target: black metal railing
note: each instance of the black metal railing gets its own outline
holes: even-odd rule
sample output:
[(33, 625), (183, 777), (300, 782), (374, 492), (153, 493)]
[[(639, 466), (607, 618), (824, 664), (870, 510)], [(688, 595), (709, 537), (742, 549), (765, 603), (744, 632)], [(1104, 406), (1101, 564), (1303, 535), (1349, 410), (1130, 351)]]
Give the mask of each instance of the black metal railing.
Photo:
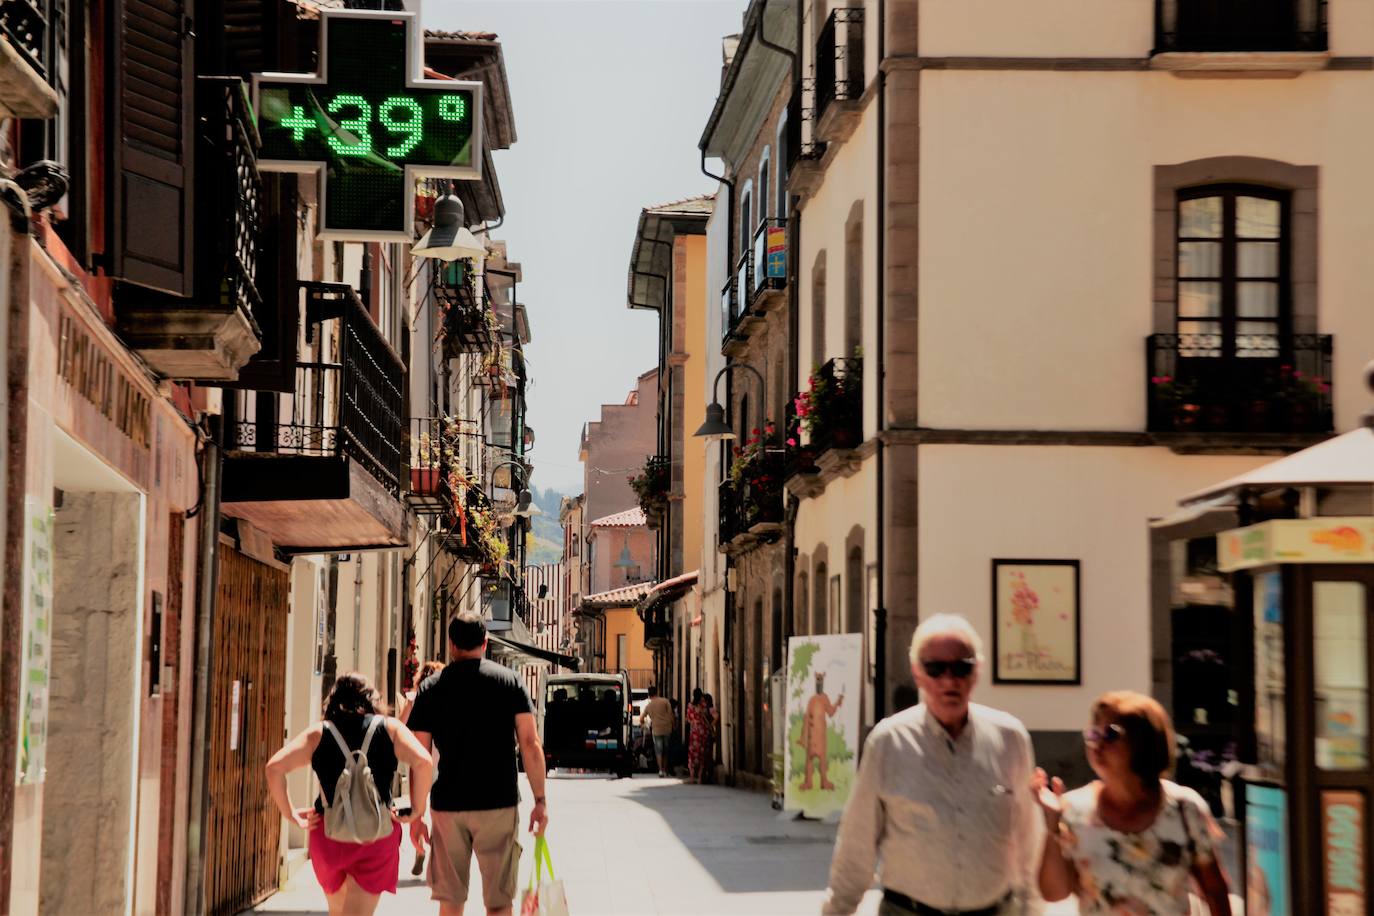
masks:
[(481, 353), (491, 351), (499, 340), (500, 326), (490, 303), (490, 296), (485, 287), (479, 295), (463, 261), (456, 261), (441, 266), (434, 272), (431, 287), (435, 303), (441, 314), (438, 333), (442, 341), (444, 356), (452, 358), (464, 353)]
[(1318, 433), (1333, 430), (1331, 383), (1332, 336), (1328, 335), (1285, 335), (1155, 334), (1146, 339), (1148, 429), (1153, 432)]
[(730, 476), (720, 484), (718, 491), (720, 541), (724, 543), (762, 523), (781, 523), (783, 516), (783, 484), (786, 472), (786, 456), (782, 447), (769, 446), (756, 452), (741, 463), (738, 458)]
[(750, 302), (765, 290), (777, 290), (785, 288), (787, 276), (787, 220), (768, 216), (762, 220), (755, 232), (752, 250), (752, 282), (750, 286)]
[(834, 9), (825, 23), (817, 40), (814, 68), (815, 76), (815, 105), (817, 118), (822, 118), (830, 104), (837, 101), (857, 101), (862, 94), (864, 87), (864, 10), (860, 8)]
[(241, 309), (255, 324), (262, 313), (262, 299), (258, 285), (259, 268), (263, 261), (264, 232), (263, 219), (263, 182), (257, 166), (258, 135), (253, 123), (246, 85), (240, 79), (227, 77), (200, 77), (197, 81), (198, 207), (197, 283), (200, 301), (218, 301), (220, 306)]
[(27, 63), (42, 77), (47, 77), (47, 36), (51, 6), (48, 0), (0, 0), (0, 32), (10, 43)]
[(312, 321), (339, 320), (338, 346), (339, 362), (297, 363), (293, 394), (284, 398), (278, 413), (237, 423), (236, 445), (243, 450), (320, 457), (346, 456), (360, 464), (391, 493), (399, 498), (405, 421), (402, 415), (403, 366), (377, 330), (350, 285), (333, 283), (307, 283), (307, 318)]
[(1156, 52), (1323, 51), (1327, 49), (1326, 0), (1156, 0)]
[(721, 304), (722, 336), (724, 342), (728, 342), (733, 334), (733, 330), (739, 314), (739, 301), (735, 278), (731, 276), (727, 281), (721, 291)]
[(812, 373), (809, 390), (800, 399), (806, 406), (807, 416), (802, 418), (803, 425), (807, 428), (810, 447), (816, 456), (830, 449), (852, 449), (861, 444), (863, 432), (863, 360), (859, 356), (846, 359), (831, 359)]
[(466, 443), (473, 438), (483, 438), (471, 422), (452, 417), (411, 418), (407, 448), (408, 456), (407, 495), (418, 514), (445, 515), (452, 507), (451, 480), (456, 473), (460, 477), (464, 474)]
[(672, 485), (671, 474), (672, 468), (669, 457), (656, 455), (646, 458), (642, 472), (631, 480), (631, 484), (636, 493), (641, 510), (645, 513), (647, 524), (651, 529), (658, 528), (667, 512)]
[(512, 582), (511, 589), (511, 606), (514, 616), (525, 624), (528, 629), (532, 616), (532, 604), (523, 585)]

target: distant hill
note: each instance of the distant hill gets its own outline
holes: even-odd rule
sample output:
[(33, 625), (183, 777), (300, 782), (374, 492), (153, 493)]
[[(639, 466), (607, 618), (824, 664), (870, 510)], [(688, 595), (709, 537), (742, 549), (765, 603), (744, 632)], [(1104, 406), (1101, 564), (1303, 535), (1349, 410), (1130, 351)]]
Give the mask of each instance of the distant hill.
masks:
[(539, 508), (542, 514), (534, 517), (527, 562), (532, 565), (544, 565), (558, 562), (563, 552), (564, 531), (559, 521), (559, 508), (564, 495), (553, 489), (541, 490), (535, 486), (532, 491), (534, 504)]

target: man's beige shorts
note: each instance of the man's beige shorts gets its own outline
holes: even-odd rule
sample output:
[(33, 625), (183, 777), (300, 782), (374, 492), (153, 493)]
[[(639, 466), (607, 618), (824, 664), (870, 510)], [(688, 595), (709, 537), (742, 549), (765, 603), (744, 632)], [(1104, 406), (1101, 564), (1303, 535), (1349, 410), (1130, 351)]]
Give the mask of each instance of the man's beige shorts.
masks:
[(475, 852), (482, 880), (484, 905), (488, 909), (500, 909), (512, 906), (516, 894), (521, 847), (517, 841), (518, 815), (516, 807), (460, 812), (432, 811), (431, 854), (429, 858), (427, 879), (433, 899), (459, 906), (468, 900), (471, 859)]

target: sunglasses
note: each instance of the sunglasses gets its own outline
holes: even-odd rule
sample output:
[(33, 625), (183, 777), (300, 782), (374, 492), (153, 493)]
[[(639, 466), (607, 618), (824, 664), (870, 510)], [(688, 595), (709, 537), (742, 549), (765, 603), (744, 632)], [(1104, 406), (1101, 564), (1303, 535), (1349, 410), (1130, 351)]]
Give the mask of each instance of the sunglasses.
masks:
[(1107, 745), (1116, 743), (1125, 737), (1124, 729), (1116, 724), (1110, 724), (1105, 726), (1085, 728), (1082, 733), (1085, 744), (1094, 745), (1102, 744)]
[(933, 679), (937, 679), (948, 673), (957, 678), (961, 679), (969, 677), (976, 667), (976, 659), (972, 658), (948, 661), (942, 660), (922, 660), (920, 664), (927, 675)]

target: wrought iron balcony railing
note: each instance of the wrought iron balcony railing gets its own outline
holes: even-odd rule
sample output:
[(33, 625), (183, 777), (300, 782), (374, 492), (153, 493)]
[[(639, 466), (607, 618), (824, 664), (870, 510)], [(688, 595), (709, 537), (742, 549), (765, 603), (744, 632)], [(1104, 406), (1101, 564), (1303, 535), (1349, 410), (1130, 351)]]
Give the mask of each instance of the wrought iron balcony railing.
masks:
[(864, 91), (864, 8), (842, 8), (833, 10), (825, 23), (817, 40), (814, 68), (815, 76), (815, 106), (817, 119), (821, 119), (832, 102), (843, 101), (857, 101)]
[(1156, 51), (1163, 52), (1318, 51), (1327, 50), (1326, 0), (1156, 0)]
[(1328, 335), (1282, 335), (1156, 334), (1146, 339), (1148, 430), (1153, 431), (1303, 434), (1327, 432), (1333, 429), (1331, 382), (1332, 337)]
[(860, 356), (847, 359), (832, 359), (816, 369), (811, 375), (809, 388), (796, 396), (792, 401), (799, 424), (805, 431), (805, 448), (814, 458), (831, 449), (852, 449), (861, 444), (863, 437), (863, 361)]
[(438, 332), (443, 344), (444, 356), (451, 358), (463, 353), (483, 353), (491, 351), (499, 342), (500, 326), (485, 288), (479, 295), (462, 261), (442, 265), (434, 272), (431, 288), (435, 303), (442, 316)]
[(750, 305), (763, 291), (778, 290), (785, 288), (787, 279), (787, 221), (781, 218), (767, 217), (761, 221), (755, 232), (752, 249), (752, 282), (750, 286)]
[(719, 485), (719, 535), (722, 545), (762, 523), (781, 523), (783, 516), (783, 487), (786, 457), (783, 448), (770, 446), (760, 450), (741, 463), (737, 458), (738, 473), (733, 473)]
[(256, 158), (259, 142), (244, 82), (236, 78), (202, 77), (197, 79), (198, 171), (197, 212), (199, 216), (197, 285), (202, 291), (198, 297), (202, 302), (217, 298), (222, 307), (235, 307), (246, 313), (256, 326), (256, 317), (262, 313), (262, 299), (257, 282), (263, 251), (263, 184)]
[(721, 291), (721, 316), (723, 341), (727, 342), (732, 338), (734, 326), (738, 318), (739, 312), (739, 301), (735, 277), (731, 276), (727, 281)]
[(49, 0), (0, 0), (0, 32), (39, 76), (47, 77), (47, 53), (48, 31), (51, 8)]
[(313, 457), (347, 457), (361, 465), (394, 496), (400, 497), (404, 424), (402, 413), (403, 366), (378, 331), (350, 285), (334, 283), (306, 283), (308, 321), (339, 320), (339, 363), (297, 363), (294, 391), (282, 405), (281, 413), (237, 423), (236, 445), (241, 450)]

